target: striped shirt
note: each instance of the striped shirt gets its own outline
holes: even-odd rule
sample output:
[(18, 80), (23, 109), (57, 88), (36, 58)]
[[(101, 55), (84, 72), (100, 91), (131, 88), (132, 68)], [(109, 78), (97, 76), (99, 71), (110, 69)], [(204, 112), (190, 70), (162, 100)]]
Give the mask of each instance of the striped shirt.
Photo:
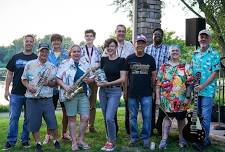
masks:
[(153, 56), (154, 60), (155, 58), (156, 66), (156, 71), (158, 72), (160, 68), (160, 66), (168, 61), (169, 55), (169, 47), (167, 45), (161, 44), (158, 46), (156, 46), (153, 44), (150, 45), (145, 48), (145, 53), (149, 54), (149, 55)]

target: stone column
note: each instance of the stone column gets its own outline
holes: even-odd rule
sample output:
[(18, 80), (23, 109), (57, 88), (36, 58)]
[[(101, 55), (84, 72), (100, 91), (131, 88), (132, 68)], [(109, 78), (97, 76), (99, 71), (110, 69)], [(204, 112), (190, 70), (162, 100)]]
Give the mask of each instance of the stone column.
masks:
[(133, 41), (137, 34), (142, 34), (146, 36), (148, 41), (147, 43), (150, 44), (152, 43), (152, 33), (155, 28), (160, 28), (161, 26), (161, 0), (133, 0), (133, 13), (134, 11), (133, 18), (133, 28), (134, 26), (133, 33)]

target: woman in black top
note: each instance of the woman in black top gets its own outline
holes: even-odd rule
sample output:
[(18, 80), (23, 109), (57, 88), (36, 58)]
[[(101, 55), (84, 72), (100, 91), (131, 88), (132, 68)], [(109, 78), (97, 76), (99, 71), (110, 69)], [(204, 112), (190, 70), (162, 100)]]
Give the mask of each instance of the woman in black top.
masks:
[(121, 84), (125, 81), (126, 72), (125, 59), (123, 58), (119, 58), (116, 53), (118, 45), (117, 41), (114, 39), (110, 39), (106, 40), (104, 45), (107, 51), (107, 53), (108, 57), (102, 57), (101, 60), (101, 68), (104, 70), (107, 80), (106, 82), (98, 82), (97, 80), (97, 84), (100, 88), (99, 94), (100, 104), (103, 114), (104, 117), (107, 134), (107, 141), (101, 150), (110, 151), (114, 150), (115, 146), (116, 136), (116, 129), (114, 117), (118, 108), (122, 90), (121, 88)]

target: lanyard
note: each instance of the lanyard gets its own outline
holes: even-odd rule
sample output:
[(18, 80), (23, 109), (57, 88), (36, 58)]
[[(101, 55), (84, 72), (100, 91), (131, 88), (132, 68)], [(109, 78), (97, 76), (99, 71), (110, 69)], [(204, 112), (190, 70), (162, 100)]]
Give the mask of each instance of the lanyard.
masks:
[(93, 48), (92, 46), (91, 55), (90, 57), (89, 51), (87, 45), (85, 45), (87, 54), (90, 62), (91, 62), (91, 60), (93, 53)]
[(123, 45), (120, 51), (120, 55), (118, 51), (119, 50), (119, 46), (117, 50), (117, 54), (120, 58), (121, 57), (124, 46)]

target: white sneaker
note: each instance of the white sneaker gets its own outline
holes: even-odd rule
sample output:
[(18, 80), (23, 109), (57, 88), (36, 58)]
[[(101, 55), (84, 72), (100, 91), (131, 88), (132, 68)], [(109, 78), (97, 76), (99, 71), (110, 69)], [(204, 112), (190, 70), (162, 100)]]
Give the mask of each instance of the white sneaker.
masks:
[(43, 140), (43, 145), (48, 144), (50, 142), (51, 136), (47, 134), (46, 135), (44, 141)]

